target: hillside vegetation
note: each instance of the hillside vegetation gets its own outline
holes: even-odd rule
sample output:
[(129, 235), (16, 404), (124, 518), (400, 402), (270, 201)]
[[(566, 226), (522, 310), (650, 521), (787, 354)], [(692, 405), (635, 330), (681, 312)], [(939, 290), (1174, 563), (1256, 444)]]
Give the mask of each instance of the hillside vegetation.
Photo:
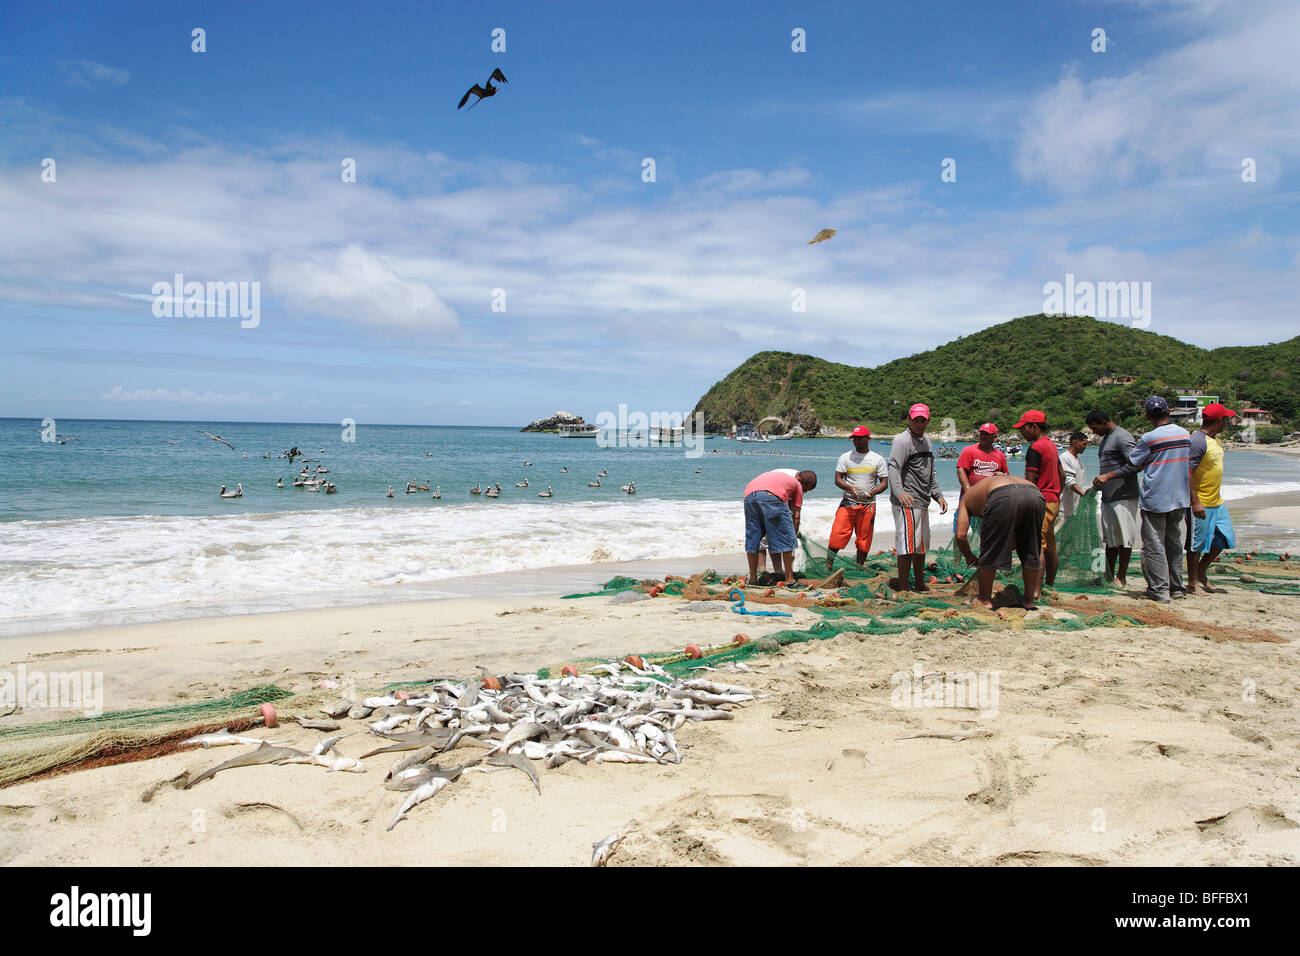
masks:
[[(842, 427), (862, 422), (892, 429), (901, 428), (910, 404), (920, 400), (930, 405), (935, 423), (951, 417), (962, 432), (988, 420), (1007, 431), (1024, 408), (1043, 409), (1053, 429), (1081, 427), (1088, 411), (1099, 407), (1121, 422), (1141, 423), (1137, 404), (1150, 394), (1163, 394), (1173, 404), (1175, 387), (1207, 388), (1232, 407), (1257, 406), (1274, 411), (1275, 420), (1294, 420), (1300, 403), (1300, 337), (1276, 344), (1208, 350), (1148, 331), (1086, 317), (1036, 315), (1017, 318), (923, 352), (871, 368), (860, 368), (795, 353), (760, 351), (712, 387), (696, 404), (711, 431), (776, 415), (814, 435), (820, 426)], [(1134, 384), (1098, 386), (1096, 380), (1109, 375), (1135, 375)]]

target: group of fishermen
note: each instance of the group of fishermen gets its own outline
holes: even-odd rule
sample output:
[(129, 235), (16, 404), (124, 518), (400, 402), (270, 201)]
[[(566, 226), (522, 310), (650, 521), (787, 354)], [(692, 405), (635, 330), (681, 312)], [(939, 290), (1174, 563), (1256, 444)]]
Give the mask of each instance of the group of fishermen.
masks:
[[(1207, 583), (1208, 568), (1224, 549), (1236, 546), (1231, 519), (1221, 495), (1224, 451), (1216, 439), (1235, 414), (1217, 402), (1203, 408), (1201, 428), (1191, 434), (1171, 422), (1167, 400), (1154, 395), (1142, 404), (1150, 429), (1138, 439), (1099, 410), (1087, 415), (1086, 424), (1099, 440), (1099, 475), (1087, 486), (1082, 458), (1089, 437), (1075, 430), (1064, 453), (1049, 436), (1045, 413), (1028, 409), (1014, 425), (1028, 445), (1023, 478), (1010, 475), (1005, 454), (993, 446), (999, 431), (992, 422), (978, 426), (978, 442), (963, 449), (956, 466), (961, 492), (954, 521), (955, 547), (977, 571), (978, 592), (973, 601), (991, 609), (995, 573), (1012, 568), (1012, 552), (1019, 558), (1023, 574), (1022, 606), (1032, 610), (1046, 585), (1053, 587), (1059, 563), (1055, 534), (1085, 494), (1098, 491), (1100, 529), (1105, 551), (1105, 580), (1125, 589), (1131, 555), (1139, 540), (1146, 597), (1159, 603), (1214, 589)], [(893, 590), (928, 592), (925, 570), (930, 541), (929, 505), (936, 502), (942, 515), (949, 507), (937, 480), (929, 437), (930, 408), (921, 402), (909, 408), (907, 429), (893, 437), (888, 459), (870, 449), (871, 430), (861, 425), (850, 434), (854, 449), (842, 455), (835, 466), (835, 486), (843, 492), (828, 541), (827, 572), (839, 551), (855, 540), (857, 562), (864, 565), (872, 543), (877, 497), (888, 488), (894, 523), (898, 574), (888, 582)], [(778, 469), (756, 476), (743, 491), (749, 580), (757, 580), (761, 556), (769, 551), (785, 586), (795, 585), (793, 570), (804, 493), (818, 486), (813, 470)], [(975, 555), (968, 539), (973, 526), (980, 532), (980, 553)]]

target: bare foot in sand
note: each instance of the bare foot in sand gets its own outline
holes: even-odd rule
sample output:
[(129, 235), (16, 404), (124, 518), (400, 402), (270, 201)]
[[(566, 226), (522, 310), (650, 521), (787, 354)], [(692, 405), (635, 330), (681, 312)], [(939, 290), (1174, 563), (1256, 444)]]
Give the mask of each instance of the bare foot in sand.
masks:
[(1115, 577), (1115, 583), (1116, 587), (1121, 590), (1127, 590), (1127, 582), (1125, 577)]
[(1031, 611), (1036, 609), (1036, 603), (1031, 599), (1026, 599), (1021, 601), (1021, 606), (1027, 611)]
[(992, 600), (985, 600), (978, 597), (975, 597), (970, 600), (969, 604), (972, 606), (980, 606), (990, 610), (995, 609)]

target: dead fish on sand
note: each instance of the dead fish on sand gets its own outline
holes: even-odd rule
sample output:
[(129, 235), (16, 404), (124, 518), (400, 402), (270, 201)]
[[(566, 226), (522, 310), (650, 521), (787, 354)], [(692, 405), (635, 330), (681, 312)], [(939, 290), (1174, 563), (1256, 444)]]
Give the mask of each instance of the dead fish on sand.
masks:
[(498, 754), (486, 758), (485, 763), (493, 767), (506, 768), (512, 767), (523, 772), (529, 777), (540, 795), (541, 791), (539, 779), (529, 760), (520, 754)]
[(311, 752), (311, 756), (327, 754), (332, 751), (337, 753), (336, 746), (338, 741), (346, 737), (351, 735), (351, 733), (344, 733), (324, 738), (316, 744)]
[(312, 753), (286, 759), (280, 762), (284, 764), (311, 764), (328, 768), (328, 772), (336, 772), (341, 771), (359, 773), (365, 773), (366, 769), (363, 763), (359, 759), (347, 757), (340, 754), (332, 757), (325, 754)]
[(308, 719), (300, 716), (296, 718), (299, 725), (307, 729), (326, 731), (339, 730), (341, 726), (337, 721), (331, 720)]
[(931, 738), (936, 739), (945, 739), (955, 741), (961, 741), (969, 739), (989, 737), (993, 736), (991, 731), (978, 729), (943, 733), (917, 733), (895, 739), (901, 740)]
[(631, 830), (636, 824), (635, 820), (622, 829), (593, 845), (592, 866), (597, 867), (604, 866), (612, 854), (616, 846)]
[(350, 711), (356, 706), (353, 702), (344, 700), (329, 703), (319, 709), (323, 713), (328, 717), (334, 719), (338, 719), (349, 715)]
[(446, 777), (436, 776), (417, 787), (403, 803), (397, 814), (385, 830), (390, 831), (402, 820), (406, 818), (407, 814), (412, 808), (437, 794), (443, 788), (451, 782)]
[(301, 751), (290, 747), (272, 746), (263, 741), (258, 748), (236, 757), (204, 772), (186, 784), (183, 789), (188, 789), (200, 782), (214, 776), (220, 771), (238, 767), (278, 763), (289, 758), (309, 756)]
[(200, 745), (205, 749), (215, 746), (242, 744), (248, 744), (258, 746), (264, 743), (275, 745), (289, 744), (289, 740), (271, 740), (265, 741), (261, 739), (236, 735), (231, 733), (227, 727), (217, 732), (199, 735), (181, 742), (181, 746), (190, 745)]

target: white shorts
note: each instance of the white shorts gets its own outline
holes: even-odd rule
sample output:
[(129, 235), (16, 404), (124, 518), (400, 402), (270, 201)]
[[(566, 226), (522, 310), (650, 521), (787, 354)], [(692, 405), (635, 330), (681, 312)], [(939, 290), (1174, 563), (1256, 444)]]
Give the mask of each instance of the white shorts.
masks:
[(1138, 546), (1141, 525), (1138, 499), (1125, 499), (1110, 502), (1102, 501), (1099, 511), (1103, 543), (1106, 547), (1133, 548)]
[(906, 508), (898, 504), (891, 502), (895, 531), (895, 547), (897, 555), (923, 554), (929, 549), (931, 536), (928, 509), (923, 507)]

